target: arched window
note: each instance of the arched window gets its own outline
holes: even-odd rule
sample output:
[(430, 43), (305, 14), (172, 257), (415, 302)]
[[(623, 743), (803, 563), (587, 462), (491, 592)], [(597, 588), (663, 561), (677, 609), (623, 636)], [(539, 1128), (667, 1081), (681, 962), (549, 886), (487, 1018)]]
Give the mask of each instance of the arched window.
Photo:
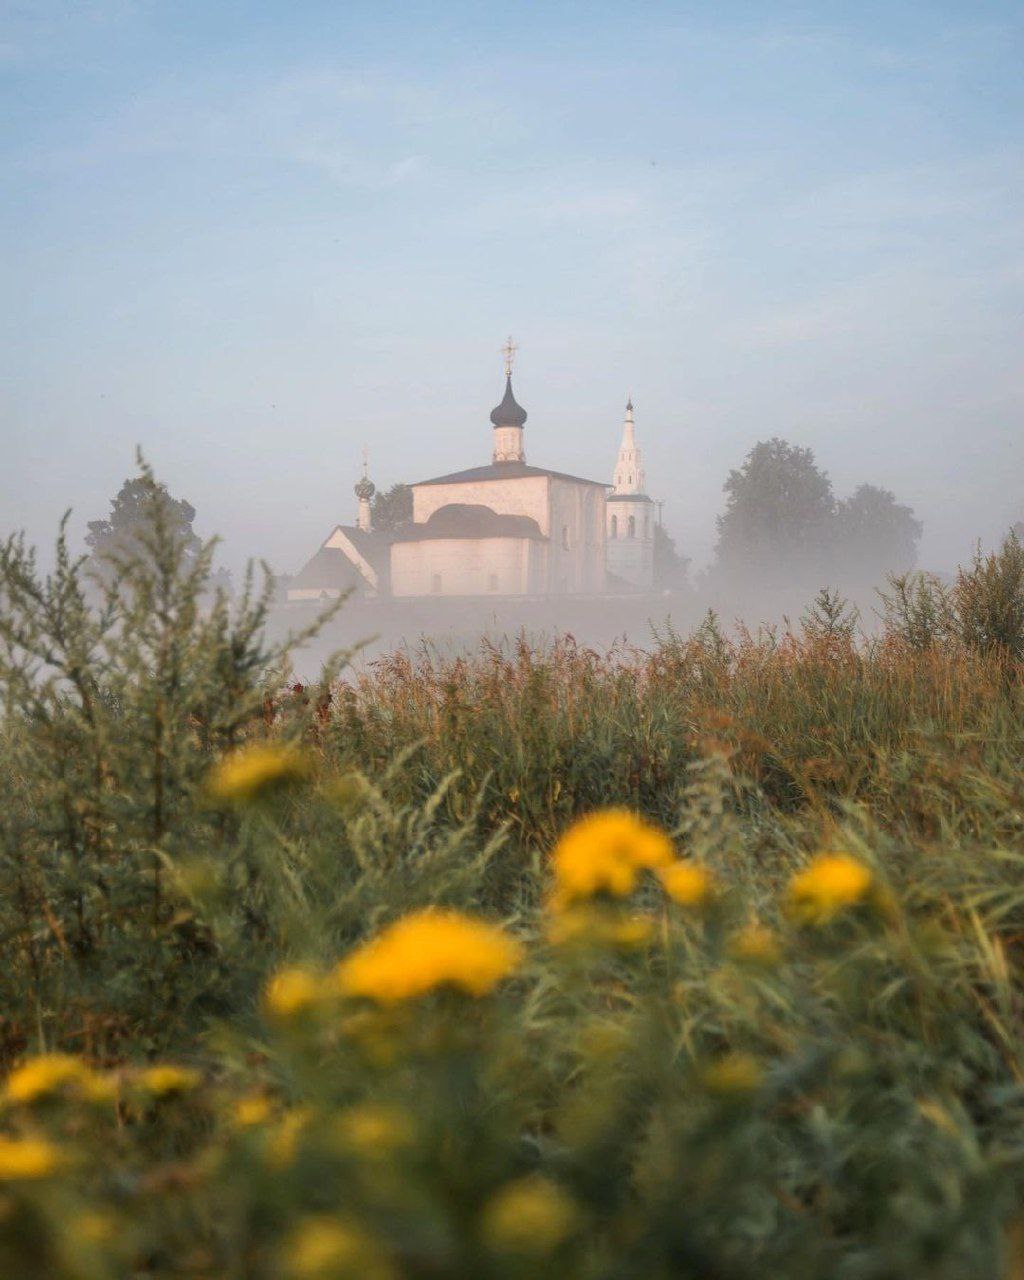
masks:
[(649, 525), (649, 515), (645, 513), (643, 531), (643, 536), (645, 540), (649, 539), (650, 534)]
[(612, 515), (610, 523), (610, 534), (612, 539), (617, 539), (618, 535), (618, 520), (616, 515)]
[(489, 575), (489, 590), (493, 592), (497, 592), (499, 587), (499, 580), (498, 575), (493, 573)]
[(569, 529), (567, 525), (563, 525), (562, 530), (562, 543), (563, 549), (569, 549)]
[(628, 535), (630, 539), (635, 538), (636, 534), (636, 521), (634, 516), (630, 516), (628, 522)]

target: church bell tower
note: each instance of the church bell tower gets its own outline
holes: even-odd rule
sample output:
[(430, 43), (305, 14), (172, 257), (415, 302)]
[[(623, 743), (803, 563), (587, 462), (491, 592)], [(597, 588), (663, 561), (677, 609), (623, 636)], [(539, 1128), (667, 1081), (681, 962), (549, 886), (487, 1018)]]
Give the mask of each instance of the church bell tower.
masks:
[(525, 462), (523, 439), (523, 428), (528, 415), (516, 401), (512, 390), (511, 373), (516, 346), (510, 336), (503, 350), (506, 381), (505, 393), (501, 403), (492, 410), (490, 417), (493, 427), (493, 446), (492, 459), (495, 464)]
[(634, 408), (630, 397), (626, 407), (622, 438), (614, 473), (613, 489), (606, 499), (606, 564), (611, 580), (608, 587), (647, 591), (653, 588), (654, 537), (653, 502), (645, 492), (646, 480), (641, 454), (635, 439)]

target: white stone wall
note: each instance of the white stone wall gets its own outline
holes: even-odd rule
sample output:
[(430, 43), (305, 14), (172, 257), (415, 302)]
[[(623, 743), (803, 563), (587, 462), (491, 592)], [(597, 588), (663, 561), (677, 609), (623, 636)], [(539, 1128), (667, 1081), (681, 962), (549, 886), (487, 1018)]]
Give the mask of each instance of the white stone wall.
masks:
[(485, 505), (500, 514), (526, 515), (535, 519), (543, 534), (549, 535), (547, 494), (548, 476), (527, 477), (488, 480), (450, 484), (413, 486), (413, 522), (422, 524), (439, 508), (453, 503)]
[[(650, 502), (617, 501), (606, 502), (607, 544), (606, 559), (608, 572), (643, 590), (653, 587), (654, 508)], [(630, 538), (629, 529), (630, 517), (634, 522), (634, 535)]]
[(554, 594), (593, 594), (603, 592), (605, 585), (605, 494), (601, 487), (550, 477), (550, 534), (549, 591)]
[(547, 543), (528, 538), (498, 537), (478, 539), (433, 539), (393, 543), (391, 549), (391, 588), (393, 596), (467, 596), (542, 594), (544, 590)]

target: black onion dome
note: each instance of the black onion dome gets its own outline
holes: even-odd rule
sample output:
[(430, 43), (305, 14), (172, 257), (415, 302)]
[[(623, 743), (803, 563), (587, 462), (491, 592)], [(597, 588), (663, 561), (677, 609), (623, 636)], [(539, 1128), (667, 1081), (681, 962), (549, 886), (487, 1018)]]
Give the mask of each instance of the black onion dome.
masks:
[(357, 497), (361, 500), (370, 500), (374, 495), (376, 491), (374, 483), (365, 475), (354, 485), (354, 491)]
[(527, 413), (516, 401), (512, 391), (510, 375), (507, 375), (505, 392), (502, 402), (490, 413), (490, 420), (495, 427), (513, 426), (522, 428), (527, 418)]

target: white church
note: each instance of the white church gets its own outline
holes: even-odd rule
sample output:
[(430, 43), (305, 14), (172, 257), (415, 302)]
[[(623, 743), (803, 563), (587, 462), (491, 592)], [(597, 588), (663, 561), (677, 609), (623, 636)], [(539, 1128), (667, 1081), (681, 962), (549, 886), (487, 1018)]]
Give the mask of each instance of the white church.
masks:
[(654, 503), (647, 495), (641, 453), (636, 444), (632, 400), (627, 405), (620, 447), (611, 485), (526, 463), (524, 439), (527, 412), (515, 401), (511, 377), (514, 346), (510, 340), (505, 349), (505, 394), (491, 414), (492, 450), (490, 463), (412, 484), (412, 521), (387, 532), (373, 529), (370, 503), (376, 489), (365, 472), (354, 488), (359, 505), (356, 525), (337, 525), (314, 556), (288, 586), (290, 604), (329, 599), (351, 589), (365, 595), (391, 598), (505, 596), (593, 595), (651, 591), (654, 583)]

